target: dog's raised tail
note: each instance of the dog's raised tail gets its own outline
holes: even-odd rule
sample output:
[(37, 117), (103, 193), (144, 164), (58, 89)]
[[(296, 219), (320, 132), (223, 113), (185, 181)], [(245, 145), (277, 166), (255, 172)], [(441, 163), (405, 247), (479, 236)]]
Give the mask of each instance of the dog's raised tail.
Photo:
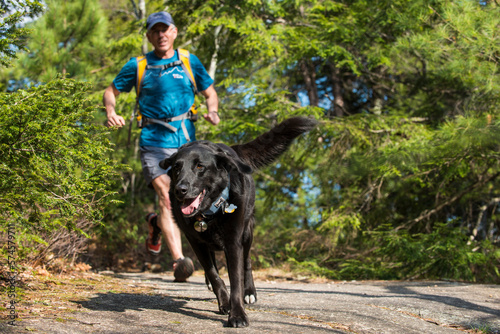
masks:
[(318, 122), (314, 118), (298, 117), (292, 117), (282, 122), (267, 132), (261, 135), (255, 139), (247, 143), (233, 146), (232, 147), (241, 159), (255, 170), (270, 164), (278, 158), (281, 154), (285, 152), (295, 138), (304, 133), (310, 130), (316, 126)]

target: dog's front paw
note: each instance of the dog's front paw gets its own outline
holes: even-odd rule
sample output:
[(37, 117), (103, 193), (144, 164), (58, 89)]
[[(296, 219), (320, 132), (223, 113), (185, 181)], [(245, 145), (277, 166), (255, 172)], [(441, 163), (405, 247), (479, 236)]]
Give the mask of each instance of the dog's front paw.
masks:
[(253, 304), (257, 301), (256, 296), (255, 294), (251, 294), (249, 295), (245, 295), (244, 300), (246, 305), (247, 304)]
[(248, 318), (247, 318), (246, 314), (242, 314), (244, 315), (235, 316), (231, 315), (229, 317), (229, 325), (230, 327), (239, 328), (247, 327), (249, 324)]

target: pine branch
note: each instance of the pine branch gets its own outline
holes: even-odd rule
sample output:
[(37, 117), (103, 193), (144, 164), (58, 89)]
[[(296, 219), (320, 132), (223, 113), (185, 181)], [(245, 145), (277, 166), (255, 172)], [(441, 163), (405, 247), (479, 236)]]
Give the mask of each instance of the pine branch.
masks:
[(500, 171), (483, 180), (471, 185), (448, 200), (440, 204), (432, 210), (425, 210), (423, 214), (407, 223), (395, 228), (395, 231), (405, 228), (409, 229), (418, 223), (422, 221), (431, 217), (432, 215), (437, 213), (447, 206), (461, 199), (465, 195), (473, 190), (482, 186), (489, 182), (493, 181), (495, 179), (500, 175)]

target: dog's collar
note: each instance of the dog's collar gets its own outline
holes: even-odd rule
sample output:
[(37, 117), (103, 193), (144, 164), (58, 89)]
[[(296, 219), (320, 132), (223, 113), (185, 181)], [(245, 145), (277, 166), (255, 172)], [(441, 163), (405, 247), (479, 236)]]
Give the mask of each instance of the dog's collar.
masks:
[(211, 205), (209, 209), (205, 211), (201, 214), (201, 218), (207, 218), (216, 214), (222, 209), (223, 213), (233, 213), (237, 209), (236, 205), (228, 203), (227, 201), (229, 197), (230, 183), (230, 179), (228, 179), (228, 184), (224, 189), (221, 194)]
[(220, 209), (224, 207), (225, 208), (227, 204), (227, 200), (229, 196), (229, 182), (228, 184), (219, 197), (211, 204), (210, 208), (202, 213), (201, 216), (205, 218), (209, 216), (212, 216), (216, 214)]
[(233, 213), (237, 208), (237, 206), (233, 204), (229, 204), (227, 201), (229, 197), (230, 183), (229, 179), (228, 184), (222, 192), (220, 196), (211, 204), (210, 208), (202, 213), (196, 217), (196, 221), (194, 225), (195, 230), (199, 232), (204, 232), (208, 227), (208, 226), (204, 219), (209, 219), (216, 214), (222, 209), (223, 214), (228, 213)]

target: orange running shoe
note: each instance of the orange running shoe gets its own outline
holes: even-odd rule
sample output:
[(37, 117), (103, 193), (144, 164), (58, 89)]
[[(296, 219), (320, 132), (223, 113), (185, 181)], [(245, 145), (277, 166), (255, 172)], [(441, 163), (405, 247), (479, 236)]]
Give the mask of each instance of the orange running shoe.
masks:
[(161, 230), (157, 224), (157, 219), (158, 217), (156, 213), (150, 213), (146, 216), (146, 220), (148, 223), (149, 231), (148, 236), (146, 240), (146, 246), (147, 250), (153, 255), (158, 255), (161, 250)]

